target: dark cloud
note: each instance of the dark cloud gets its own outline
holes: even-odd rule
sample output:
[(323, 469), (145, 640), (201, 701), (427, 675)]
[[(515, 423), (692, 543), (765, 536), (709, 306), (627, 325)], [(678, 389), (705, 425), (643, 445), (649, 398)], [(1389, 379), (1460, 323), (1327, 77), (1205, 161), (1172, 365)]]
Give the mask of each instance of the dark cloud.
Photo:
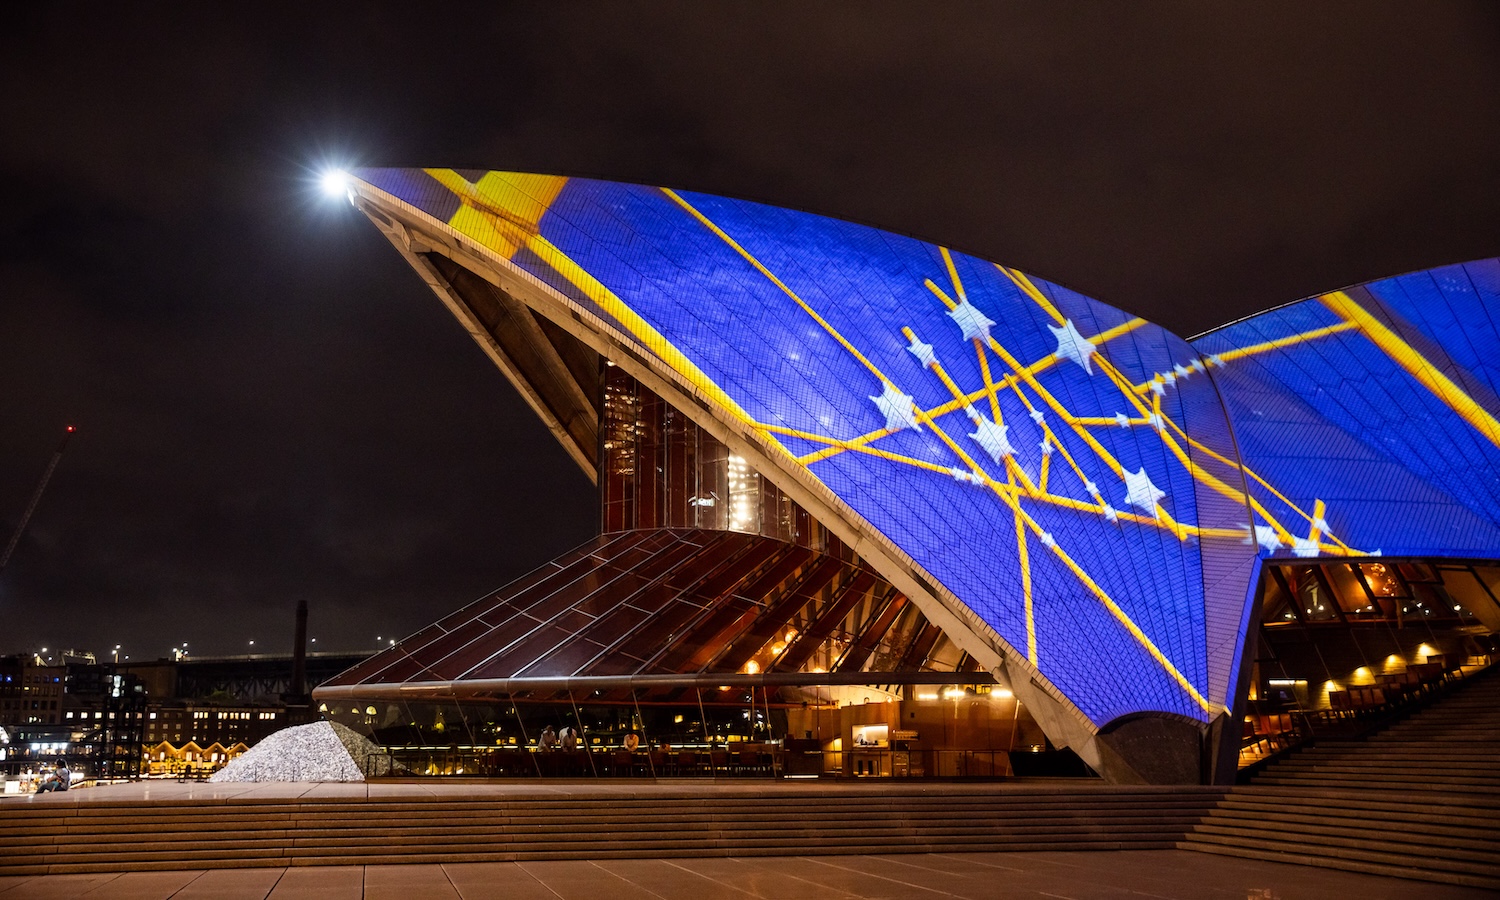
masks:
[(376, 633), (407, 632), (585, 538), (593, 528), (592, 490), (502, 378), (366, 222), (312, 190), (316, 169), (329, 162), (555, 171), (689, 187), (829, 213), (937, 240), (1056, 279), (1188, 334), (1249, 312), (1361, 279), (1499, 253), (1500, 15), (1492, 4), (732, 4), (602, 3), (537, 5), (25, 5), (0, 37), (6, 139), (0, 145), (0, 527), (7, 538), (64, 422), (82, 426), (0, 588), (1, 651), (37, 644), (132, 645), (149, 657), (184, 639), (216, 651), (287, 640), (294, 601), (310, 599), (320, 645), (367, 646)]

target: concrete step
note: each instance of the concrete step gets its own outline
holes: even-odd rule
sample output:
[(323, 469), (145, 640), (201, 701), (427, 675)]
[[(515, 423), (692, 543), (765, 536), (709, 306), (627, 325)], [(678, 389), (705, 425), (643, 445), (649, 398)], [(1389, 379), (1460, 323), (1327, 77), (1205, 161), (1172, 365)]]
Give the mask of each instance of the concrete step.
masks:
[(1376, 759), (1367, 754), (1361, 755), (1346, 753), (1335, 755), (1329, 754), (1305, 753), (1278, 763), (1277, 769), (1291, 769), (1309, 767), (1336, 766), (1374, 773), (1440, 772), (1452, 774), (1462, 773), (1493, 777), (1497, 777), (1497, 770), (1490, 761), (1464, 758), (1453, 758), (1421, 760), (1416, 758), (1396, 759)]
[(1357, 814), (1338, 815), (1335, 811), (1292, 811), (1246, 807), (1242, 808), (1223, 808), (1218, 810), (1211, 821), (1224, 824), (1245, 823), (1256, 826), (1266, 823), (1354, 828), (1370, 833), (1393, 831), (1398, 833), (1421, 834), (1435, 840), (1447, 838), (1493, 842), (1496, 833), (1493, 822), (1448, 816), (1441, 821), (1435, 821), (1436, 816), (1425, 819), (1405, 819), (1391, 822), (1386, 828), (1372, 827), (1366, 816)]
[(1488, 671), (1451, 688), (1451, 693), (1430, 697), (1430, 705), (1362, 740), (1324, 740), (1271, 764), (1248, 784), (1234, 788), (1179, 847), (1207, 852), (1500, 889), (1500, 683)]
[(1325, 820), (1347, 819), (1372, 823), (1400, 823), (1406, 827), (1472, 829), (1500, 834), (1500, 815), (1491, 810), (1487, 816), (1466, 808), (1455, 808), (1427, 805), (1333, 802), (1307, 802), (1291, 805), (1271, 799), (1261, 800), (1236, 798), (1225, 802), (1215, 809), (1212, 817), (1251, 817), (1268, 821), (1283, 816), (1302, 816)]
[(156, 870), (163, 868), (360, 863), (388, 860), (457, 861), (472, 859), (652, 857), (690, 855), (916, 852), (916, 848), (957, 849), (1161, 848), (1174, 846), (1227, 791), (1222, 788), (1075, 788), (1049, 785), (1028, 789), (923, 792), (919, 790), (727, 796), (690, 790), (678, 796), (623, 797), (613, 792), (557, 800), (326, 801), (126, 803), (10, 806), (0, 844), (0, 873)]
[(1279, 853), (1288, 853), (1318, 858), (1343, 860), (1371, 864), (1398, 866), (1423, 875), (1434, 871), (1455, 873), (1491, 879), (1500, 885), (1500, 864), (1431, 856), (1424, 854), (1410, 854), (1345, 846), (1334, 843), (1316, 845), (1290, 844), (1283, 838), (1256, 838), (1239, 835), (1224, 835), (1195, 833), (1185, 840), (1197, 843), (1214, 844)]
[[(406, 854), (268, 858), (242, 862), (234, 860), (200, 860), (193, 863), (194, 869), (304, 866), (309, 865), (349, 866), (354, 865), (386, 865), (477, 862), (566, 860), (578, 858), (574, 849), (556, 851), (540, 850), (459, 853), (440, 857)], [(917, 844), (906, 843), (845, 847), (824, 847), (801, 851), (805, 855), (845, 855), (980, 852), (1003, 849), (1008, 852), (1041, 852), (1060, 849), (1055, 843), (1020, 843), (998, 847), (982, 842), (971, 843)], [(643, 858), (636, 850), (600, 850), (589, 853), (590, 859), (679, 858), (710, 858), (789, 855), (784, 847), (749, 848), (733, 847), (693, 847), (655, 851)], [(133, 863), (125, 870), (116, 865), (93, 862), (50, 866), (42, 865), (2, 870), (7, 875), (74, 874), (110, 873), (124, 871), (170, 871), (183, 869), (181, 864), (169, 861)], [(1173, 849), (1178, 841), (1091, 840), (1070, 843), (1066, 849), (1107, 851)]]
[[(556, 811), (559, 802), (554, 800), (473, 800), (388, 803), (379, 801), (299, 802), (235, 801), (201, 804), (190, 802), (136, 802), (57, 804), (45, 802), (7, 807), (6, 819), (22, 819), (30, 816), (68, 818), (105, 817), (112, 815), (138, 816), (160, 810), (212, 819), (236, 813), (263, 815), (309, 815), (341, 812), (350, 815), (457, 812), (484, 808), (511, 813)], [(965, 795), (939, 794), (871, 794), (911, 809), (922, 806), (945, 809), (980, 808), (997, 803), (1018, 805), (1078, 802), (1102, 805), (1128, 805), (1140, 803), (1187, 803), (1224, 793), (1224, 788), (1195, 788), (1190, 786), (1179, 790), (1006, 791)], [(867, 808), (869, 801), (866, 795), (818, 796), (799, 797), (783, 793), (772, 796), (736, 796), (690, 795), (678, 798), (666, 797), (637, 798), (608, 795), (597, 797), (570, 796), (568, 802), (582, 809), (602, 807), (648, 811), (690, 808), (710, 801), (717, 808), (739, 807), (812, 809), (817, 808)]]
[[(744, 846), (777, 844), (788, 848), (865, 842), (982, 840), (1004, 843), (1018, 841), (1060, 843), (1078, 839), (1121, 839), (1121, 831), (1106, 827), (1080, 827), (1072, 822), (1042, 826), (974, 828), (958, 826), (919, 828), (893, 826), (880, 828), (856, 827), (837, 828), (821, 827), (768, 829), (705, 829), (650, 833), (623, 831), (610, 833), (546, 832), (453, 832), (440, 836), (390, 836), (297, 838), (286, 840), (158, 842), (147, 838), (130, 844), (82, 848), (73, 844), (21, 850), (16, 855), (52, 856), (57, 861), (72, 861), (72, 857), (123, 859), (154, 858), (153, 854), (196, 855), (210, 857), (237, 855), (246, 851), (282, 849), (292, 855), (323, 854), (333, 850), (365, 848), (367, 852), (452, 852), (454, 848), (548, 847), (647, 846), (732, 842)], [(1178, 839), (1193, 825), (1189, 824), (1130, 830), (1129, 839)]]
[(1080, 834), (1073, 830), (1019, 834), (920, 833), (870, 834), (856, 831), (846, 834), (775, 832), (758, 836), (726, 836), (710, 833), (685, 836), (636, 835), (605, 838), (581, 834), (568, 841), (552, 837), (537, 840), (469, 838), (439, 842), (419, 841), (407, 845), (349, 843), (237, 848), (187, 848), (170, 846), (102, 853), (92, 848), (75, 852), (8, 855), (0, 871), (11, 875), (13, 868), (45, 866), (49, 872), (80, 871), (89, 866), (94, 871), (130, 871), (163, 866), (199, 868), (222, 862), (251, 862), (282, 858), (298, 863), (342, 864), (352, 859), (367, 864), (397, 856), (412, 861), (459, 861), (468, 857), (513, 854), (515, 858), (552, 858), (651, 857), (698, 850), (732, 853), (815, 854), (825, 852), (930, 852), (899, 848), (924, 847), (1000, 850), (1010, 849), (1171, 846), (1183, 832), (1124, 836), (1117, 833)]
[(1379, 829), (1318, 821), (1297, 821), (1289, 818), (1256, 821), (1217, 818), (1212, 822), (1202, 824), (1193, 829), (1193, 834), (1241, 835), (1267, 839), (1302, 838), (1323, 846), (1334, 844), (1372, 850), (1411, 854), (1423, 854), (1438, 858), (1463, 859), (1500, 865), (1500, 848), (1489, 834), (1475, 833), (1463, 837), (1427, 834), (1393, 828)]
[[(493, 822), (534, 821), (543, 822), (689, 820), (726, 816), (780, 820), (790, 815), (835, 817), (873, 813), (869, 804), (836, 807), (821, 805), (716, 804), (711, 807), (697, 804), (630, 809), (611, 804), (572, 805), (565, 812), (555, 805), (537, 810), (516, 810), (475, 803), (470, 809), (456, 808), (395, 814), (351, 809), (296, 811), (273, 814), (224, 810), (212, 817), (185, 815), (178, 809), (113, 810), (110, 816), (8, 817), (8, 825), (35, 829), (104, 830), (114, 827), (210, 826), (215, 827), (306, 827), (317, 823), (354, 824), (386, 820), (417, 822), (489, 821)], [(1101, 815), (1134, 814), (1143, 808), (1169, 812), (1174, 810), (1193, 811), (1207, 807), (1224, 795), (1219, 793), (1172, 801), (1153, 800), (1149, 803), (1027, 801), (937, 804), (891, 804), (900, 814), (942, 817), (1050, 813), (1062, 810)]]
[(1435, 869), (1417, 869), (1396, 862), (1370, 862), (1279, 850), (1265, 850), (1230, 844), (1192, 840), (1179, 842), (1177, 848), (1232, 857), (1317, 867), (1419, 881), (1435, 882), (1494, 890), (1500, 890), (1500, 878)]
[(1336, 763), (1309, 762), (1295, 766), (1277, 767), (1275, 777), (1287, 778), (1326, 779), (1332, 777), (1360, 778), (1366, 784), (1426, 785), (1437, 784), (1464, 785), (1479, 789), (1500, 789), (1500, 776), (1480, 774), (1480, 770), (1453, 770), (1445, 767), (1440, 772), (1418, 769), (1385, 769)]
[[(1387, 788), (1397, 791), (1417, 787), (1406, 781), (1393, 781), (1389, 783), (1375, 782), (1363, 777), (1344, 777), (1334, 776), (1300, 777), (1293, 773), (1289, 773), (1285, 776), (1278, 772), (1269, 772), (1257, 780), (1257, 784), (1280, 786), (1294, 786), (1302, 784), (1316, 784), (1321, 786), (1365, 790), (1383, 790)], [(1474, 787), (1463, 783), (1450, 783), (1439, 780), (1433, 780), (1418, 786), (1427, 790), (1460, 794), (1473, 791)]]
[(93, 853), (126, 852), (146, 846), (174, 846), (186, 849), (202, 849), (214, 846), (238, 848), (264, 845), (293, 846), (334, 845), (367, 843), (373, 845), (416, 844), (459, 835), (468, 840), (575, 840), (580, 836), (631, 839), (665, 833), (717, 835), (725, 837), (771, 837), (777, 835), (872, 835), (897, 832), (914, 835), (943, 834), (1049, 834), (1127, 831), (1132, 834), (1185, 831), (1197, 822), (1200, 816), (1154, 817), (1144, 814), (1127, 821), (1091, 819), (1067, 816), (1018, 820), (1002, 818), (925, 821), (892, 817), (854, 822), (822, 820), (771, 823), (725, 820), (661, 830), (641, 829), (637, 823), (620, 823), (612, 827), (581, 830), (570, 824), (539, 826), (515, 825), (493, 828), (456, 827), (452, 828), (391, 826), (380, 828), (205, 833), (199, 832), (116, 834), (105, 836), (9, 836), (0, 843), (12, 852), (48, 852), (45, 848), (69, 848), (87, 845)]
[(1357, 748), (1327, 748), (1320, 746), (1291, 755), (1277, 765), (1293, 764), (1306, 759), (1336, 759), (1377, 765), (1383, 762), (1398, 765), (1476, 765), (1490, 766), (1500, 763), (1500, 751), (1494, 748), (1464, 752), (1435, 753), (1425, 746), (1412, 749), (1400, 749), (1384, 748), (1378, 760), (1373, 758), (1367, 747)]

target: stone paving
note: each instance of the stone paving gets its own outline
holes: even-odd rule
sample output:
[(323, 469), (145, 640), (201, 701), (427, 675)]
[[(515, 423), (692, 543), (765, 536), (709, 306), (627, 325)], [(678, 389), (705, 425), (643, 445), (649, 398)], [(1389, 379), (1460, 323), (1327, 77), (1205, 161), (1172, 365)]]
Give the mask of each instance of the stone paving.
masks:
[(1360, 900), (1456, 900), (1494, 896), (1486, 891), (1289, 865), (1217, 857), (1186, 851), (1124, 851), (1120, 852), (1070, 852), (570, 861), (218, 870), (0, 878), (0, 900), (47, 900), (84, 897), (106, 900), (418, 900), (464, 900), (566, 898), (570, 900), (704, 900), (710, 898), (797, 900), (846, 900), (850, 898), (1075, 898), (1079, 900), (1150, 897), (1162, 900), (1289, 900), (1356, 897)]

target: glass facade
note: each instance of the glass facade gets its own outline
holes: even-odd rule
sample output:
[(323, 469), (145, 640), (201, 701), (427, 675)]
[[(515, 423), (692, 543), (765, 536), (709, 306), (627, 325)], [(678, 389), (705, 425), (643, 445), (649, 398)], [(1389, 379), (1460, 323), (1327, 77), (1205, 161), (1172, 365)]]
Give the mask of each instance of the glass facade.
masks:
[[(1018, 747), (1032, 767), (1054, 765), (1034, 721), (911, 603), (765, 478), (627, 374), (608, 366), (603, 375), (600, 500), (604, 532), (586, 544), (372, 657), (320, 688), (323, 715), (367, 733), (416, 773), (551, 777), (824, 774), (895, 776), (1010, 774), (1010, 753)], [(339, 687), (383, 687), (393, 696), (336, 698)], [(440, 699), (400, 698), (425, 684), (444, 684)], [(544, 734), (574, 730), (577, 744), (567, 753)], [(710, 684), (716, 680), (759, 679), (765, 683)]]
[(616, 366), (606, 365), (603, 380), (604, 421), (600, 470), (602, 529), (605, 533), (659, 527), (728, 530), (764, 536), (844, 558), (852, 556), (828, 531), (770, 481), (678, 410)]
[(1446, 560), (1384, 560), (1372, 562), (1268, 563), (1261, 584), (1257, 650), (1249, 681), (1241, 764), (1253, 764), (1273, 751), (1316, 737), (1338, 738), (1352, 735), (1401, 712), (1405, 707), (1488, 664), (1500, 650), (1500, 599), (1500, 565)]

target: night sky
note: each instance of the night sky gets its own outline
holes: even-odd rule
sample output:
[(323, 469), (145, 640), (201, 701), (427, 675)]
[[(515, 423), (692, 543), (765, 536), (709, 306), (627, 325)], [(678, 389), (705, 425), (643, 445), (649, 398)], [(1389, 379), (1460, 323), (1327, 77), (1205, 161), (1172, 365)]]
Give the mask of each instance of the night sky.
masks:
[(289, 650), (295, 601), (309, 600), (316, 649), (363, 649), (410, 632), (590, 537), (595, 527), (593, 489), (502, 377), (367, 220), (317, 191), (317, 174), (333, 165), (454, 166), (588, 175), (740, 196), (861, 221), (1014, 265), (1157, 321), (1186, 336), (1267, 307), (1370, 278), (1500, 254), (1500, 10), (1494, 3), (1328, 4), (897, 4), (450, 4), (423, 16), (421, 4), (173, 6), (30, 4), (8, 10), (0, 48), (0, 545), (8, 541), (66, 423), (79, 428), (0, 584), (0, 653), (67, 646), (153, 659), (186, 640), (198, 655)]

